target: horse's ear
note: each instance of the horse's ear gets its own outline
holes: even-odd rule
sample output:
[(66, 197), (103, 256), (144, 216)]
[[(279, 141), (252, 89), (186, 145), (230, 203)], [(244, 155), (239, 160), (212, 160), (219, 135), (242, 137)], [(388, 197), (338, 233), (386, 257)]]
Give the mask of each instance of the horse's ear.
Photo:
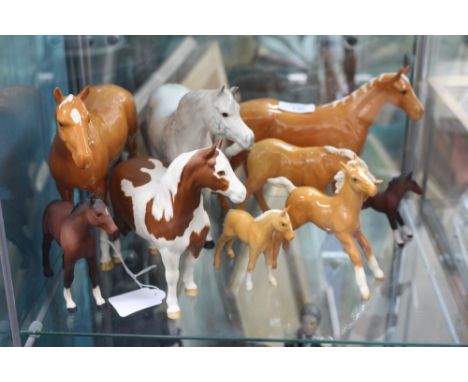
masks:
[(408, 64), (407, 66), (401, 67), (397, 73), (391, 79), (391, 81), (396, 81), (400, 79), (402, 74), (406, 74), (405, 75), (409, 72), (410, 67)]
[(412, 179), (413, 171), (411, 171), (407, 174), (406, 179)]
[(60, 89), (61, 88), (56, 87), (53, 92), (56, 103), (59, 104), (63, 101), (64, 97)]
[(221, 96), (223, 93), (225, 89), (225, 85), (222, 85), (220, 88), (218, 95), (219, 96)]
[(220, 139), (216, 142), (215, 141), (215, 145), (217, 149), (221, 149), (221, 148), (223, 141), (224, 140)]
[(78, 95), (79, 98), (84, 101), (89, 94), (90, 90), (90, 86), (88, 84)]
[(410, 69), (410, 65), (406, 65), (406, 66), (400, 69), (401, 71), (402, 69), (402, 73), (406, 75), (407, 74), (408, 74)]
[(216, 152), (217, 146), (218, 143), (214, 143), (211, 147), (207, 149), (207, 151), (205, 155), (205, 159), (209, 159), (209, 158), (213, 157)]
[(232, 95), (234, 95), (239, 91), (239, 87), (235, 86), (234, 86), (230, 88), (230, 93), (231, 91)]
[(286, 216), (287, 212), (288, 213), (290, 206), (286, 206), (282, 211), (282, 216)]

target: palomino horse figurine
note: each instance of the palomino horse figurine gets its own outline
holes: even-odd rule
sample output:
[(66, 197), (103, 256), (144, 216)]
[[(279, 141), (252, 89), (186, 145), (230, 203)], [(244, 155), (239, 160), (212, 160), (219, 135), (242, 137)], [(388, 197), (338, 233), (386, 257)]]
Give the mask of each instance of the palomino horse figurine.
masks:
[(288, 187), (289, 195), (286, 202), (293, 230), (308, 222), (312, 222), (320, 228), (335, 235), (342, 245), (353, 263), (356, 281), (363, 299), (368, 299), (369, 292), (359, 250), (355, 242), (355, 238), (359, 242), (367, 258), (368, 264), (376, 279), (383, 279), (384, 275), (377, 262), (369, 242), (360, 228), (360, 214), (363, 202), (367, 197), (377, 195), (377, 185), (383, 181), (375, 180), (364, 165), (356, 158), (340, 165), (342, 169), (335, 175), (336, 185), (335, 196), (329, 196), (312, 187), (296, 187), (287, 179), (283, 177), (270, 179), (270, 182)]
[(53, 201), (45, 209), (42, 222), (43, 238), (42, 248), (43, 254), (43, 268), (45, 277), (51, 277), (53, 273), (49, 259), (49, 252), (54, 239), (63, 250), (64, 286), (64, 294), (67, 310), (71, 312), (76, 311), (76, 305), (72, 298), (71, 288), (74, 278), (74, 269), (76, 261), (83, 258), (87, 261), (93, 296), (97, 305), (101, 307), (105, 302), (100, 291), (96, 257), (96, 240), (91, 228), (96, 226), (102, 229), (108, 234), (114, 236), (118, 234), (118, 230), (105, 204), (98, 198), (79, 203), (75, 208), (70, 201)]
[(355, 158), (355, 154), (350, 149), (338, 149), (332, 146), (314, 147), (298, 147), (274, 138), (270, 138), (254, 143), (247, 160), (247, 179), (246, 183), (247, 193), (246, 200), (239, 207), (243, 209), (249, 197), (253, 192), (263, 212), (269, 209), (263, 194), (262, 188), (269, 178), (286, 177), (296, 186), (306, 186), (313, 187), (325, 193), (326, 188), (332, 181), (336, 173), (341, 170), (340, 164)]
[[(110, 163), (117, 159), (126, 144), (132, 156), (136, 150), (135, 137), (137, 129), (137, 119), (135, 103), (131, 94), (124, 89), (114, 85), (86, 86), (77, 96), (71, 95), (64, 97), (59, 88), (54, 89), (54, 94), (57, 105), (56, 110), (57, 132), (52, 144), (49, 159), (49, 166), (62, 200), (73, 201), (73, 190), (76, 188), (88, 191), (95, 197), (107, 198), (106, 187), (106, 179)], [(113, 264), (109, 254), (109, 247), (105, 244), (101, 244), (101, 266), (103, 270), (111, 269)]]
[(224, 245), (227, 245), (227, 255), (232, 258), (234, 257), (234, 252), (231, 244), (236, 237), (249, 246), (249, 259), (247, 271), (246, 287), (249, 291), (253, 289), (252, 272), (254, 271), (258, 257), (263, 253), (265, 256), (268, 269), (268, 277), (271, 284), (276, 286), (277, 282), (271, 271), (277, 267), (277, 256), (280, 251), (274, 251), (273, 245), (274, 243), (273, 239), (275, 232), (281, 233), (284, 238), (289, 241), (294, 239), (294, 233), (292, 229), (287, 209), (281, 210), (270, 210), (254, 218), (248, 213), (244, 211), (231, 208), (228, 212), (224, 221), (224, 229), (216, 247), (216, 251), (214, 261), (214, 267), (219, 268), (221, 264), (221, 255)]
[(182, 253), (187, 249), (192, 253), (187, 255), (183, 278), (187, 295), (197, 296), (198, 290), (193, 277), (194, 263), (203, 246), (210, 227), (210, 221), (203, 205), (202, 189), (206, 188), (226, 196), (234, 203), (238, 203), (245, 199), (246, 189), (235, 175), (225, 155), (218, 148), (218, 144), (210, 147), (181, 154), (166, 169), (159, 160), (148, 158), (134, 158), (120, 163), (113, 172), (110, 182), (110, 195), (117, 225), (125, 232), (131, 229), (148, 242), (150, 247), (160, 251), (165, 268), (165, 273), (168, 286), (167, 301), (167, 313), (169, 318), (176, 319), (180, 317), (180, 310), (177, 297), (177, 284), (179, 277), (179, 260)]
[[(424, 108), (416, 96), (406, 75), (410, 67), (403, 67), (396, 73), (383, 74), (367, 83), (348, 96), (336, 101), (316, 107), (309, 105), (298, 112), (284, 110), (295, 110), (290, 105), (271, 98), (257, 99), (241, 103), (240, 113), (244, 121), (254, 132), (256, 142), (268, 138), (278, 138), (289, 143), (299, 146), (318, 146), (331, 145), (337, 147), (350, 149), (359, 155), (362, 151), (369, 130), (379, 114), (384, 104), (388, 102), (404, 110), (412, 120), (417, 121), (423, 116)], [(231, 162), (235, 168), (246, 159), (247, 152), (242, 152), (232, 158)], [(239, 147), (228, 147), (232, 153), (242, 151)]]
[[(242, 120), (239, 113), (239, 106), (234, 97), (237, 88), (227, 89), (223, 86), (216, 90), (204, 90), (190, 91), (182, 85), (174, 84), (166, 84), (157, 89), (150, 98), (148, 117), (148, 134), (150, 142), (158, 158), (167, 164), (171, 163), (176, 157), (182, 153), (209, 146), (213, 144), (213, 137), (230, 139), (243, 149), (250, 149), (254, 141), (254, 134)], [(210, 195), (205, 193), (205, 205), (210, 211)], [(215, 247), (209, 232), (207, 248)]]
[(367, 199), (363, 204), (363, 208), (367, 208), (370, 207), (379, 212), (386, 214), (394, 235), (395, 242), (400, 246), (404, 246), (404, 240), (400, 234), (397, 226), (401, 226), (405, 237), (411, 238), (413, 234), (410, 228), (406, 226), (404, 221), (398, 210), (399, 205), (401, 200), (406, 193), (410, 191), (422, 196), (423, 191), (416, 181), (412, 179), (412, 171), (408, 174), (395, 177), (390, 181), (385, 191), (380, 192), (376, 195)]

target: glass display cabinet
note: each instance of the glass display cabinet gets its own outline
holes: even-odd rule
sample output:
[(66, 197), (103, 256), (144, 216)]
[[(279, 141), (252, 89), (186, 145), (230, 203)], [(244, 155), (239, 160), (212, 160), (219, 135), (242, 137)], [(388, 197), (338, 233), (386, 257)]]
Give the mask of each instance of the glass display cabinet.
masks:
[[(0, 289), (0, 346), (226, 346), (468, 345), (468, 169), (468, 39), (463, 36), (193, 36), (13, 36), (0, 38), (0, 220), (1, 267)], [(56, 130), (54, 88), (59, 86), (64, 94), (77, 94), (87, 84), (114, 83), (134, 94), (138, 117), (138, 154), (154, 155), (148, 137), (148, 100), (155, 89), (166, 83), (179, 83), (192, 90), (217, 88), (223, 85), (239, 86), (238, 101), (269, 97), (292, 103), (321, 105), (347, 96), (384, 73), (393, 73), (410, 64), (409, 81), (425, 109), (423, 119), (412, 123), (402, 109), (386, 103), (371, 128), (361, 156), (376, 177), (384, 180), (382, 190), (393, 177), (412, 171), (413, 177), (425, 190), (421, 197), (410, 193), (400, 203), (400, 213), (415, 236), (398, 247), (385, 215), (368, 208), (361, 212), (361, 225), (385, 274), (384, 281), (376, 281), (365, 267), (371, 297), (366, 301), (361, 300), (351, 262), (336, 238), (310, 223), (299, 228), (287, 254), (281, 248), (276, 273), (277, 287), (270, 285), (262, 259), (253, 274), (254, 290), (245, 290), (245, 271), (249, 257), (247, 245), (234, 242), (235, 259), (224, 256), (220, 270), (213, 267), (214, 249), (204, 249), (196, 263), (195, 278), (200, 291), (196, 298), (186, 296), (181, 285), (179, 295), (182, 317), (175, 321), (166, 317), (166, 303), (121, 318), (109, 302), (99, 309), (94, 305), (84, 260), (77, 263), (72, 293), (79, 310), (68, 314), (63, 297), (62, 261), (59, 246), (52, 246), (54, 278), (43, 277), (41, 247), (41, 222), (43, 210), (50, 201), (59, 197), (48, 167), (49, 150)], [(139, 279), (167, 290), (161, 257), (149, 255), (146, 243), (132, 232), (122, 238), (122, 253), (126, 265), (135, 273), (151, 265), (156, 266)], [(135, 289), (136, 285), (120, 265), (108, 272), (100, 272), (101, 288), (104, 299)], [(226, 213), (212, 194), (210, 217), (214, 242), (219, 237)], [(272, 208), (283, 208), (288, 192), (269, 183), (264, 188), (265, 199)], [(262, 212), (253, 197), (246, 209), (255, 216)], [(241, 166), (236, 173), (245, 182), (246, 172)], [(75, 202), (85, 198), (84, 192), (75, 192)]]

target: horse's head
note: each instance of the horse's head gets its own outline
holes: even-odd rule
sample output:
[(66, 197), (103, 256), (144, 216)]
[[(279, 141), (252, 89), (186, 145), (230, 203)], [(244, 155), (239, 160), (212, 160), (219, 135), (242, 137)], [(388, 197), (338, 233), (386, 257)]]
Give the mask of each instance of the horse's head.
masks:
[(388, 95), (388, 101), (405, 111), (411, 120), (416, 121), (420, 120), (424, 112), (424, 108), (414, 92), (414, 91), (406, 75), (409, 70), (409, 66), (401, 68), (396, 74), (386, 74), (381, 83), (381, 85)]
[(201, 161), (193, 170), (194, 173), (192, 175), (195, 182), (202, 187), (207, 187), (220, 194), (227, 196), (232, 202), (237, 204), (243, 202), (246, 196), (246, 188), (240, 181), (235, 174), (226, 156), (219, 150), (220, 142), (208, 148), (198, 150)]
[(236, 86), (227, 90), (223, 85), (217, 93), (216, 91), (213, 105), (214, 107), (214, 112), (210, 124), (210, 128), (212, 133), (221, 137), (224, 137), (239, 144), (244, 149), (250, 149), (253, 144), (255, 139), (254, 134), (250, 128), (245, 124), (240, 115), (240, 107), (234, 97), (234, 94), (237, 90)]
[(337, 182), (336, 189), (337, 194), (346, 180), (353, 190), (360, 192), (369, 197), (375, 196), (378, 192), (377, 185), (382, 183), (382, 181), (377, 179), (370, 173), (365, 164), (356, 156), (355, 158), (346, 163), (340, 163), (340, 165), (342, 170), (334, 177)]
[(116, 225), (105, 204), (102, 200), (98, 199), (91, 199), (89, 205), (90, 207), (87, 211), (87, 218), (89, 223), (98, 227), (102, 229), (109, 235), (116, 237), (119, 231)]
[(92, 139), (89, 127), (90, 119), (90, 115), (84, 103), (85, 99), (89, 93), (90, 88), (87, 85), (77, 96), (71, 95), (64, 97), (59, 87), (54, 89), (54, 96), (57, 104), (56, 111), (57, 131), (60, 138), (65, 144), (71, 155), (76, 166), (81, 169), (86, 169), (91, 165), (92, 157), (92, 152), (90, 146)]
[(416, 181), (412, 179), (412, 172), (411, 172), (407, 174), (403, 174), (396, 178), (392, 179), (392, 180), (389, 185), (392, 183), (393, 187), (398, 187), (403, 191), (401, 192), (405, 193), (409, 191), (413, 192), (419, 195), (423, 195), (423, 191), (422, 189)]
[(290, 207), (287, 207), (277, 214), (277, 218), (273, 220), (273, 225), (275, 229), (276, 230), (282, 233), (285, 238), (289, 241), (293, 240), (295, 236), (291, 223), (289, 215), (287, 211)]

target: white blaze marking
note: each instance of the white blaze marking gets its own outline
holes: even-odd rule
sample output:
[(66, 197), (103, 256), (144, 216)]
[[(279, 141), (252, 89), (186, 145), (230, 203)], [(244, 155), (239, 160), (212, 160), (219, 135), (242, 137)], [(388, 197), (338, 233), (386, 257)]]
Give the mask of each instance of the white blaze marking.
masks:
[(73, 108), (70, 115), (74, 123), (78, 123), (77, 124), (81, 122), (81, 116), (79, 112), (76, 108)]

